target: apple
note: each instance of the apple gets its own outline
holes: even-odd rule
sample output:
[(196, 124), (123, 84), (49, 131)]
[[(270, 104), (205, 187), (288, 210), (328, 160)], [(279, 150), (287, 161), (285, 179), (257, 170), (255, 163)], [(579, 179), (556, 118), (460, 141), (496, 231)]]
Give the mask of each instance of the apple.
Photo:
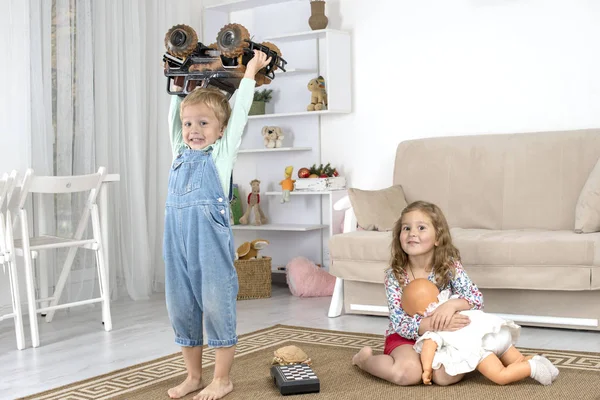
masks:
[(298, 171), (298, 177), (301, 178), (307, 178), (310, 176), (310, 172), (308, 168), (300, 168)]

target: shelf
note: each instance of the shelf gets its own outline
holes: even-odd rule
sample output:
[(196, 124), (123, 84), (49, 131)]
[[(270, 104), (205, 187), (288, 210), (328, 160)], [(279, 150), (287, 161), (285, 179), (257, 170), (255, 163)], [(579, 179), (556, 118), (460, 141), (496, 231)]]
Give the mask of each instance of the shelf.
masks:
[(208, 10), (226, 12), (231, 12), (244, 10), (256, 7), (266, 6), (268, 5), (289, 2), (294, 0), (215, 0), (209, 1), (205, 0), (205, 3), (207, 3), (204, 8)]
[(239, 150), (238, 153), (259, 153), (280, 152), (304, 151), (309, 151), (313, 149), (310, 147), (281, 147), (279, 148), (273, 148), (245, 149)]
[(328, 225), (318, 224), (274, 224), (254, 225), (248, 224), (250, 225), (233, 225), (231, 230), (246, 231), (288, 231), (301, 232), (319, 230), (328, 228)]
[(277, 118), (286, 117), (303, 116), (307, 116), (329, 114), (340, 114), (349, 113), (349, 111), (339, 111), (324, 110), (320, 111), (306, 111), (300, 112), (280, 113), (257, 115), (252, 115), (247, 118), (250, 119), (258, 119)]
[(314, 69), (292, 68), (287, 68), (285, 72), (279, 69), (275, 70), (274, 73), (277, 77), (281, 77), (297, 75), (306, 74), (316, 74), (319, 72), (315, 69)]
[(292, 41), (309, 39), (314, 38), (324, 38), (328, 33), (332, 33), (349, 35), (349, 32), (345, 31), (338, 30), (332, 29), (324, 29), (320, 30), (316, 30), (306, 31), (288, 34), (276, 36), (265, 38), (265, 41)]
[[(290, 195), (296, 196), (301, 195), (327, 195), (347, 190), (345, 189), (341, 189), (337, 190), (317, 191), (299, 190), (295, 190), (290, 192)], [(269, 191), (264, 193), (266, 194), (264, 195), (274, 195), (281, 196), (283, 192), (275, 191)]]

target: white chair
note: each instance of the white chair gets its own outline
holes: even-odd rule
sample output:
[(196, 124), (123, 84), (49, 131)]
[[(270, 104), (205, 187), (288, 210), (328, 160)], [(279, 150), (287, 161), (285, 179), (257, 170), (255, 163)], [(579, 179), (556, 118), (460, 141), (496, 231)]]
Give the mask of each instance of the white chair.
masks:
[(13, 170), (10, 176), (5, 173), (0, 180), (0, 261), (5, 275), (8, 265), (8, 274), (11, 294), (12, 312), (4, 315), (0, 315), (0, 321), (11, 318), (14, 320), (17, 346), (17, 349), (22, 350), (25, 346), (23, 323), (21, 308), (18, 278), (16, 266), (14, 259), (15, 255), (10, 244), (12, 244), (12, 218), (11, 213), (8, 207), (15, 185), (17, 172)]
[[(33, 170), (27, 170), (22, 185), (18, 207), (22, 239), (15, 241), (16, 254), (24, 256), (27, 288), (27, 294), (32, 342), (33, 347), (39, 347), (39, 334), (37, 320), (37, 313), (47, 313), (46, 319), (49, 323), (53, 317), (55, 310), (100, 302), (102, 303), (102, 317), (105, 330), (109, 332), (112, 328), (108, 279), (108, 272), (105, 266), (99, 215), (96, 200), (101, 185), (106, 175), (105, 167), (100, 167), (97, 173), (77, 176), (35, 176)], [(45, 235), (30, 238), (29, 231), (29, 222), (26, 204), (29, 194), (53, 194), (74, 193), (79, 192), (90, 192), (75, 232), (72, 237), (64, 237)], [(58, 304), (78, 248), (93, 250), (96, 256), (96, 263), (99, 281), (100, 297), (87, 300)], [(33, 262), (31, 255), (32, 251), (46, 250), (59, 248), (70, 248), (53, 294), (50, 298), (36, 300), (34, 284)], [(91, 216), (92, 226), (92, 239), (82, 239), (82, 237)], [(50, 301), (50, 306), (38, 308), (37, 303)]]

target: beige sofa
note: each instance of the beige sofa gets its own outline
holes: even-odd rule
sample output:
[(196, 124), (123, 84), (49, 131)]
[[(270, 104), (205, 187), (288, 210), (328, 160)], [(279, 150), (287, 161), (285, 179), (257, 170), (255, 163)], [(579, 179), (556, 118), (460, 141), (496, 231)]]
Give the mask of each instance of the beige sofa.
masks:
[[(571, 131), (447, 137), (410, 140), (398, 144), (392, 184), (401, 186), (406, 202), (425, 200), (439, 205), (446, 215), (454, 242), (460, 251), (466, 271), (483, 292), (486, 311), (502, 315), (524, 325), (600, 330), (600, 161), (600, 129)], [(347, 208), (344, 233), (331, 237), (329, 248), (331, 257), (330, 272), (338, 278), (329, 313), (330, 318), (345, 313), (388, 315), (383, 279), (390, 255), (391, 231), (356, 230), (357, 220), (347, 196), (336, 205), (337, 209)]]

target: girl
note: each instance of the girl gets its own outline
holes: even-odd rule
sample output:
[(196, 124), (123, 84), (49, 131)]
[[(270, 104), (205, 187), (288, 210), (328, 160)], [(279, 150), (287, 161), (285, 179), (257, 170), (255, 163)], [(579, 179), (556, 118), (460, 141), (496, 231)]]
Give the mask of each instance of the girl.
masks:
[[(399, 385), (417, 385), (422, 379), (422, 368), (419, 356), (413, 347), (417, 338), (428, 331), (455, 331), (468, 325), (470, 321), (468, 317), (458, 311), (483, 308), (483, 298), (481, 293), (465, 272), (460, 261), (459, 251), (452, 243), (448, 224), (441, 210), (436, 205), (422, 201), (417, 201), (407, 205), (393, 229), (391, 267), (386, 272), (384, 281), (387, 295), (390, 321), (385, 334), (384, 355), (373, 355), (371, 347), (364, 347), (352, 359), (353, 364), (373, 375)], [(401, 301), (403, 288), (413, 279), (424, 278), (436, 284), (440, 290), (449, 289), (452, 295), (457, 295), (458, 298), (450, 300), (439, 306), (431, 316), (424, 318), (419, 315), (410, 316), (402, 309)], [(432, 381), (439, 385), (449, 385), (461, 380), (465, 374), (449, 376), (442, 367), (433, 372)]]

